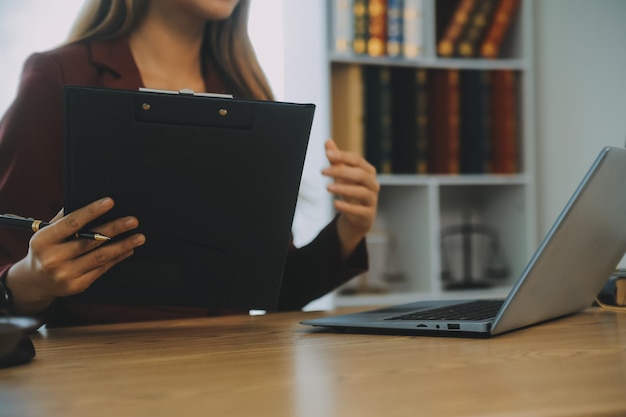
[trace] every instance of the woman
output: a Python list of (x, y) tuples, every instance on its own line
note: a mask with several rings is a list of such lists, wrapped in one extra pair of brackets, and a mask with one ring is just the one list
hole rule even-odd
[[(17, 97), (0, 124), (0, 212), (20, 214), (43, 219), (53, 218), (53, 224), (34, 234), (7, 230), (0, 231), (0, 280), (10, 293), (15, 314), (34, 315), (46, 312), (50, 324), (94, 323), (206, 315), (207, 311), (172, 308), (131, 308), (72, 304), (62, 297), (80, 293), (114, 265), (132, 255), (133, 249), (143, 244), (147, 237), (137, 233), (107, 246), (90, 240), (66, 240), (77, 230), (111, 209), (114, 202), (108, 197), (64, 216), (62, 208), (62, 87), (67, 84), (133, 90), (143, 87), (173, 90), (188, 88), (198, 92), (232, 93), (236, 97), (269, 100), (274, 99), (247, 36), (248, 0), (89, 0), (76, 23), (67, 44), (57, 49), (31, 56), (26, 63)], [(358, 155), (340, 151), (330, 139), (325, 146), (330, 165), (322, 173), (334, 180), (327, 189), (336, 196), (335, 206), (339, 214), (311, 243), (301, 248), (290, 247), (279, 300), (279, 309), (296, 309), (331, 290), (367, 268), (364, 238), (375, 219), (379, 186), (374, 168)], [(126, 217), (103, 225), (95, 231), (111, 237), (134, 230), (141, 219)]]

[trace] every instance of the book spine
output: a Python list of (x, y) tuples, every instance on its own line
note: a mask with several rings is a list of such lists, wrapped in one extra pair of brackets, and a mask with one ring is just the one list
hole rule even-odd
[(489, 71), (465, 70), (460, 72), (460, 91), (460, 172), (466, 174), (487, 173), (490, 168), (489, 163)]
[(460, 171), (460, 139), (459, 124), (460, 120), (459, 113), (460, 102), (459, 83), (459, 70), (448, 70), (448, 77), (449, 111), (448, 116), (449, 142), (449, 157), (447, 165), (448, 174), (458, 174)]
[(378, 173), (391, 173), (391, 102), (390, 69), (385, 67), (375, 66), (363, 66), (364, 94), (364, 103), (365, 107), (364, 121), (365, 157), (376, 169)]
[(454, 55), (456, 45), (461, 35), (468, 23), (470, 15), (476, 4), (476, 0), (462, 0), (458, 5), (445, 31), (443, 37), (438, 41), (437, 50), (439, 55), (445, 57), (449, 57)]
[(387, 34), (387, 0), (369, 0), (368, 8), (369, 20), (369, 34), (367, 48), (368, 55), (374, 57), (386, 56)]
[(368, 0), (352, 0), (353, 20), (353, 52), (360, 55), (367, 54), (367, 47), (369, 34), (368, 33), (369, 29), (368, 6)]
[(386, 48), (388, 57), (398, 57), (402, 55), (403, 37), (403, 14), (404, 0), (388, 0), (387, 9), (387, 46)]
[(332, 23), (333, 27), (332, 48), (336, 53), (347, 54), (352, 52), (352, 45), (351, 47), (353, 30), (352, 25), (353, 21), (352, 14), (352, 5), (351, 0), (332, 0)]
[(626, 278), (622, 277), (615, 281), (616, 292), (615, 299), (616, 297), (616, 302), (618, 306), (626, 306)]
[(482, 143), (484, 155), (483, 166), (483, 173), (489, 173), (492, 169), (492, 158), (491, 135), (490, 131), (492, 114), (490, 110), (491, 88), (491, 71), (482, 71), (481, 76), (481, 94), (480, 105), (482, 116), (480, 122), (483, 129)]
[(360, 66), (356, 64), (351, 64), (347, 65), (337, 65), (332, 68), (333, 88), (331, 92), (332, 102), (332, 132), (333, 138), (340, 149), (358, 154), (363, 156), (364, 150), (363, 116), (364, 108), (363, 102), (364, 98), (362, 71)]
[(504, 38), (512, 24), (513, 19), (519, 7), (520, 0), (501, 0), (497, 8), (491, 25), (488, 30), (484, 40), (481, 46), (481, 56), (485, 58), (497, 58), (500, 54), (500, 49), (503, 42)]
[(415, 91), (416, 87), (416, 79), (413, 68), (396, 67), (392, 69), (391, 78), (392, 100), (392, 173), (414, 173), (416, 156), (415, 138), (417, 134), (416, 114), (417, 114), (416, 104), (417, 104)]
[(393, 69), (391, 73), (392, 101), (392, 172), (403, 174), (428, 174), (427, 115), (427, 70), (420, 68), (416, 69), (399, 67)]
[(491, 72), (491, 124), (492, 172), (499, 174), (512, 174), (519, 172), (517, 129), (517, 111), (516, 76), (513, 70), (500, 70)]
[(431, 122), (429, 126), (428, 149), (428, 171), (432, 174), (459, 174), (459, 87), (458, 83), (459, 75), (459, 70), (453, 69), (434, 70), (429, 73), (429, 118)]
[(403, 17), (403, 40), (402, 55), (407, 59), (417, 58), (423, 54), (423, 0), (404, 0)]
[(481, 0), (476, 7), (474, 11), (471, 15), (468, 23), (467, 30), (459, 41), (457, 48), (457, 55), (467, 58), (475, 57), (478, 55), (480, 46), (492, 17), (496, 4), (496, 0)]
[(416, 82), (416, 119), (417, 131), (415, 140), (416, 144), (416, 156), (415, 169), (418, 174), (428, 174), (428, 93), (427, 89), (428, 83), (428, 71), (422, 68), (416, 70), (415, 74)]
[(381, 133), (381, 173), (386, 174), (392, 174), (392, 103), (391, 80), (391, 69), (387, 67), (381, 67), (380, 72), (381, 104)]

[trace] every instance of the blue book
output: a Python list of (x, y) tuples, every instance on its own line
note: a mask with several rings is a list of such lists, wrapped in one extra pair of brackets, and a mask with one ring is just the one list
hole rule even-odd
[(403, 22), (404, 0), (388, 0), (387, 7), (387, 55), (390, 57), (398, 57), (402, 56), (403, 38)]

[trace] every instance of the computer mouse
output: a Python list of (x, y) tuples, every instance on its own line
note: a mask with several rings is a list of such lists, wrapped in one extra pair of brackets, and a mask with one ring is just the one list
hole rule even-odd
[(23, 364), (31, 361), (35, 356), (35, 349), (33, 344), (29, 337), (25, 335), (25, 329), (16, 325), (4, 322), (0, 322), (0, 368), (4, 368)]
[(21, 328), (12, 324), (4, 323), (0, 323), (0, 359), (6, 355), (14, 350), (20, 341), (24, 333)]

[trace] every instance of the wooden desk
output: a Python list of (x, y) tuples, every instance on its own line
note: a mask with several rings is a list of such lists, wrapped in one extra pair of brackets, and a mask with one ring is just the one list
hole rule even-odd
[(359, 335), (321, 332), (298, 324), (301, 319), (320, 316), (326, 313), (285, 313), (254, 317), (244, 316), (47, 330), (34, 337), (38, 357), (30, 364), (0, 371), (0, 415), (25, 417), (64, 416), (273, 416), (500, 416), (626, 416), (626, 313), (589, 309), (581, 314), (486, 340), (429, 337)]

